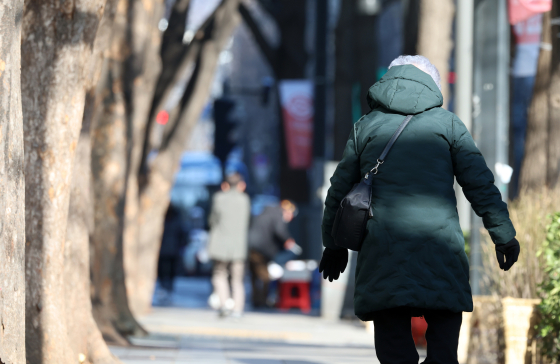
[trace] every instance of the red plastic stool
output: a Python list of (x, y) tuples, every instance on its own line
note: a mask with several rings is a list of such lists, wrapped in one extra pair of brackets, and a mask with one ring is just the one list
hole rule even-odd
[(292, 308), (300, 308), (302, 312), (309, 313), (311, 309), (310, 294), (310, 283), (301, 281), (284, 281), (279, 283), (279, 295), (278, 308), (285, 310)]
[(417, 346), (426, 347), (426, 342), (425, 335), (427, 328), (427, 323), (423, 317), (412, 317), (411, 323), (412, 333), (413, 338), (414, 342)]

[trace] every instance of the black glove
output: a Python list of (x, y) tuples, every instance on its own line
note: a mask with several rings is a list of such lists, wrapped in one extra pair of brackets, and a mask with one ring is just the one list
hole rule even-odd
[(336, 250), (328, 248), (325, 248), (321, 261), (319, 265), (319, 272), (323, 274), (323, 278), (326, 279), (328, 278), (330, 282), (339, 278), (340, 274), (345, 270), (348, 260), (348, 249), (342, 249)]
[[(508, 271), (518, 259), (520, 252), (520, 246), (518, 241), (514, 238), (506, 244), (502, 245), (496, 245), (495, 247), (497, 259), (499, 263), (500, 268), (504, 270), (504, 271)], [(504, 255), (506, 259), (504, 262)]]

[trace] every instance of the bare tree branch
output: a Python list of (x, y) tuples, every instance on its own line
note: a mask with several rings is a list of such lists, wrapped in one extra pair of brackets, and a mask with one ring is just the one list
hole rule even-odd
[(183, 12), (187, 11), (188, 7), (190, 4), (190, 0), (180, 0), (176, 2), (174, 6), (175, 10), (179, 12)]
[[(183, 36), (185, 31), (189, 0), (183, 0), (175, 3), (169, 21), (169, 25), (163, 36), (161, 49), (162, 59), (162, 63), (166, 65), (159, 77), (149, 116), (149, 120), (153, 118), (155, 114), (164, 103), (169, 93), (169, 89), (173, 87), (177, 73), (182, 61), (192, 44), (187, 45), (183, 44)], [(201, 30), (205, 30), (208, 20), (201, 26)]]
[(258, 0), (257, 2), (261, 8), (267, 12), (277, 23), (278, 21), (277, 17), (278, 13), (276, 8), (273, 4), (272, 1), (268, 0)]
[(174, 118), (173, 122), (168, 123), (164, 133), (163, 139), (161, 144), (159, 150), (164, 150), (168, 147), (169, 143), (175, 136), (176, 131), (182, 121), (181, 116), (185, 107), (189, 104), (196, 84), (198, 81), (201, 59), (201, 50), (205, 42), (200, 43), (195, 51), (193, 51), (189, 60), (188, 61), (189, 65), (192, 69), (192, 73), (185, 88), (182, 98), (173, 113)]
[[(198, 59), (201, 43), (207, 33), (208, 33), (215, 16), (218, 7), (201, 26), (191, 43), (187, 46), (183, 46), (183, 50), (175, 60), (167, 59), (165, 63), (169, 66), (173, 68), (172, 72), (167, 72), (164, 70), (160, 76), (145, 130), (145, 135), (139, 173), (140, 181), (140, 187), (141, 189), (145, 181), (145, 177), (148, 172), (147, 158), (153, 146), (151, 144), (151, 135), (153, 131), (154, 119), (157, 112), (163, 108), (172, 92), (173, 88), (180, 82), (191, 82), (192, 77), (185, 76), (189, 69), (193, 67), (193, 63)], [(181, 9), (175, 8), (174, 11), (180, 11)], [(170, 126), (175, 123), (169, 122)]]
[(257, 23), (251, 14), (248, 8), (242, 3), (240, 3), (238, 8), (243, 20), (250, 30), (254, 37), (256, 42), (267, 61), (276, 74), (277, 62), (277, 51), (269, 44)]

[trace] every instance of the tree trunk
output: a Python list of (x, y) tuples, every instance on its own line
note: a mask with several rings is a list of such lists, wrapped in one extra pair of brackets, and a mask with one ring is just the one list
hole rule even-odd
[(103, 12), (104, 0), (79, 0), (63, 3), (52, 0), (27, 2), (23, 18), (22, 63), (22, 92), (24, 124), (26, 229), (26, 341), (27, 361), (31, 363), (75, 363), (78, 359), (74, 354), (68, 339), (64, 279), (64, 252), (73, 161), (84, 111), (86, 78), (98, 25)]
[(91, 169), (90, 165), (91, 155), (91, 115), (93, 113), (95, 98), (93, 90), (87, 96), (82, 128), (76, 151), (70, 197), (70, 202), (65, 249), (64, 281), (66, 288), (66, 315), (69, 341), (74, 353), (74, 357), (84, 356), (88, 362), (99, 364), (120, 362), (112, 356), (92, 316), (90, 281), (89, 239), (93, 223), (91, 193)]
[(160, 51), (162, 34), (158, 28), (158, 22), (163, 16), (163, 2), (159, 0), (152, 0), (151, 2), (141, 1), (134, 1), (130, 12), (130, 29), (132, 41), (131, 56), (125, 79), (124, 85), (129, 88), (127, 93), (131, 95), (127, 102), (129, 115), (127, 119), (128, 139), (128, 154), (127, 189), (125, 201), (125, 219), (123, 240), (124, 248), (124, 263), (127, 292), (131, 309), (134, 314), (145, 314), (146, 312), (139, 297), (143, 288), (135, 279), (139, 274), (139, 268), (135, 263), (137, 259), (136, 243), (138, 238), (138, 197), (139, 193), (138, 182), (138, 176), (150, 110), (155, 89), (161, 69)]
[[(119, 72), (121, 68), (121, 63), (112, 52), (123, 48), (111, 47), (112, 51), (106, 62), (100, 85), (102, 97), (100, 115), (94, 124), (92, 158), (91, 164), (93, 180), (94, 202), (94, 222), (95, 228), (91, 238), (93, 250), (92, 275), (93, 292), (92, 297), (94, 317), (106, 341), (122, 344), (128, 343), (123, 336), (136, 334), (137, 323), (129, 310), (125, 284), (122, 235), (124, 224), (124, 207), (126, 176), (126, 119), (125, 104)], [(118, 23), (123, 14), (117, 14), (116, 28), (123, 25)], [(118, 34), (115, 28), (114, 33)]]
[(92, 238), (95, 254), (93, 274), (94, 289), (93, 300), (95, 318), (106, 339), (124, 344), (126, 335), (142, 336), (148, 333), (137, 323), (131, 310), (138, 289), (131, 280), (136, 275), (133, 263), (135, 254), (133, 241), (136, 235), (134, 223), (137, 209), (138, 191), (136, 179), (142, 153), (143, 139), (154, 88), (160, 68), (159, 51), (160, 32), (157, 28), (157, 22), (161, 17), (163, 5), (161, 0), (120, 0), (113, 33), (112, 43), (102, 81), (103, 109), (94, 130), (94, 144), (92, 159), (96, 201), (95, 208), (95, 231)]
[[(527, 125), (525, 153), (521, 171), (520, 182), (520, 189), (526, 189), (531, 190), (541, 188), (546, 185), (547, 179), (547, 147), (549, 140), (548, 130), (549, 118), (549, 96), (548, 94), (551, 81), (550, 73), (551, 69), (552, 53), (549, 48), (541, 47), (538, 63), (537, 72), (531, 104), (528, 115)], [(545, 44), (551, 44), (552, 40), (552, 36), (550, 22), (550, 12), (543, 15), (542, 42)]]
[[(560, 39), (558, 35), (560, 32), (560, 25), (556, 22), (553, 23), (548, 31), (557, 36), (551, 37), (550, 41), (552, 45), (551, 73), (549, 88), (549, 98), (548, 135), (547, 170), (547, 183), (548, 187), (553, 188), (557, 185), (560, 175), (560, 96)], [(553, 1), (553, 5), (551, 13), (551, 19), (558, 19), (560, 16), (560, 5), (558, 1)]]
[(452, 35), (453, 22), (455, 9), (453, 0), (421, 0), (418, 30), (418, 39), (417, 50), (418, 54), (425, 56), (435, 65), (439, 72), (441, 77), (441, 84), (444, 101), (443, 107), (446, 107), (449, 94), (448, 76), (449, 72), (449, 60), (453, 46)]
[(25, 198), (23, 129), (20, 74), (21, 17), (23, 10), (23, 0), (0, 0), (0, 26), (2, 33), (0, 41), (0, 209), (2, 216), (0, 223), (0, 279), (2, 283), (0, 293), (0, 363), (17, 364), (25, 362), (25, 259)]
[(232, 34), (239, 21), (237, 9), (240, 0), (224, 0), (215, 13), (212, 25), (204, 35), (196, 69), (182, 101), (183, 108), (177, 124), (169, 138), (160, 150), (159, 154), (151, 164), (145, 187), (141, 192), (139, 201), (140, 209), (138, 219), (137, 266), (143, 268), (138, 270), (137, 283), (140, 288), (138, 298), (140, 307), (146, 309), (150, 306), (156, 279), (158, 254), (162, 236), (164, 215), (169, 203), (169, 195), (177, 168), (186, 143), (208, 99), (219, 55)]
[(127, 61), (131, 54), (128, 41), (129, 27), (129, 10), (134, 0), (120, 0), (118, 6), (113, 28), (113, 34), (98, 86), (100, 101), (99, 109), (93, 124), (93, 141), (91, 166), (92, 170), (94, 198), (94, 220), (95, 228), (91, 237), (93, 251), (92, 274), (93, 293), (92, 298), (94, 317), (105, 339), (110, 342), (127, 345), (126, 335), (142, 335), (146, 333), (139, 325), (130, 311), (125, 282), (123, 238), (127, 172), (128, 164), (128, 138), (127, 105), (124, 85)]
[(96, 89), (92, 86), (97, 83), (103, 60), (103, 53), (108, 46), (117, 4), (117, 0), (108, 0), (102, 20), (95, 40), (92, 65), (88, 83), (89, 90), (86, 97), (82, 127), (76, 150), (70, 195), (70, 202), (65, 249), (65, 264), (66, 308), (69, 340), (75, 357), (82, 355), (86, 362), (96, 364), (120, 363), (117, 359), (113, 357), (104, 341), (92, 314), (90, 272), (90, 235), (93, 230), (93, 212), (91, 182), (91, 125), (96, 108)]

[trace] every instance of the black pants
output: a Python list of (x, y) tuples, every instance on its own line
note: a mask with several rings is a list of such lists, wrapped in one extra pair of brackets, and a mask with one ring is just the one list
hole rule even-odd
[[(375, 347), (377, 356), (381, 364), (418, 364), (419, 358), (411, 333), (411, 317), (417, 313), (408, 308), (403, 307), (379, 311), (373, 314), (373, 318), (375, 330)], [(462, 313), (440, 310), (422, 310), (421, 314), (425, 317), (428, 326), (426, 334), (427, 348), (427, 357), (424, 364), (458, 364), (457, 354), (459, 335), (462, 319)]]
[(249, 253), (249, 264), (252, 287), (252, 301), (253, 307), (262, 307), (266, 306), (266, 301), (269, 293), (270, 283), (269, 273), (267, 268), (268, 260), (264, 255), (256, 251), (252, 250)]
[(169, 292), (173, 292), (174, 284), (174, 280), (177, 273), (176, 270), (178, 257), (174, 256), (160, 256), (158, 263), (158, 278), (163, 289)]

